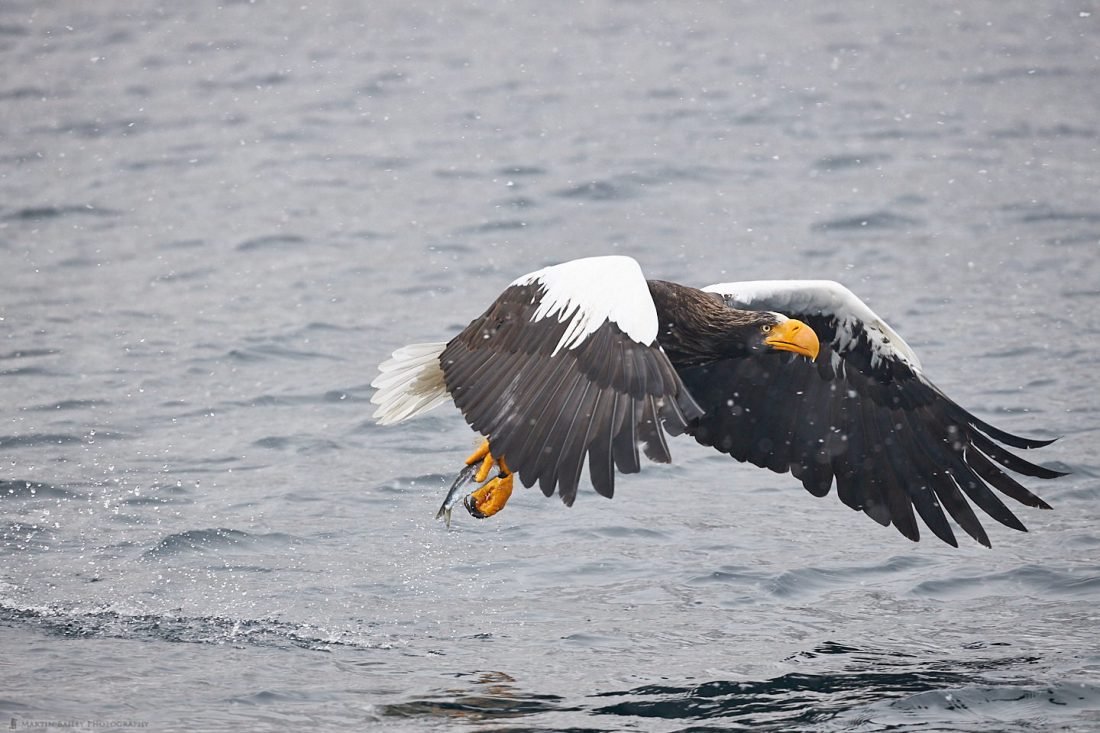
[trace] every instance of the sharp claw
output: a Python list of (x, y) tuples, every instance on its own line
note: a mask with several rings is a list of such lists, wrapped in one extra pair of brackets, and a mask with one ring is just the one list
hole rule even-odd
[[(502, 508), (512, 492), (512, 482), (511, 473), (502, 458), (497, 458), (489, 453), (489, 440), (485, 440), (477, 450), (467, 458), (465, 467), (461, 470), (453, 483), (436, 515), (436, 519), (442, 518), (449, 527), (453, 507), (461, 501), (471, 516), (481, 519), (491, 516)], [(470, 483), (480, 484), (479, 488), (461, 497), (463, 487)], [(499, 470), (497, 475), (487, 482), (495, 464)]]
[(463, 504), (469, 514), (475, 518), (484, 519), (488, 516), (480, 511), (472, 500), (473, 498), (473, 494), (469, 494), (463, 498)]
[(512, 475), (502, 473), (486, 483), (463, 499), (463, 503), (468, 512), (475, 518), (484, 519), (494, 515), (504, 507), (512, 493), (513, 487), (513, 480)]

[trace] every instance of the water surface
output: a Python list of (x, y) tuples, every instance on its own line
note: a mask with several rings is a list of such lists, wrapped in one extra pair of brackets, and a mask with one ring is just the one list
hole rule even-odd
[[(139, 721), (156, 730), (426, 730), (889, 730), (1092, 729), (1100, 724), (1100, 452), (1100, 406), (1093, 381), (1100, 350), (1099, 14), (1080, 4), (987, 2), (867, 8), (858, 4), (597, 2), (565, 7), (534, 2), (96, 5), (15, 0), (0, 5), (0, 405), (0, 554), (0, 715), (24, 726), (37, 721)], [(833, 278), (850, 285), (909, 340), (937, 384), (979, 416), (1013, 432), (1062, 439), (1035, 457), (1072, 475), (1034, 487), (1056, 511), (1020, 510), (1028, 535), (987, 523), (994, 547), (914, 544), (838, 504), (681, 439), (672, 445), (676, 461), (622, 481), (614, 502), (584, 490), (573, 509), (524, 491), (492, 522), (459, 517), (449, 532), (431, 517), (474, 437), (452, 407), (394, 429), (370, 421), (373, 367), (404, 342), (448, 339), (517, 275), (569, 257), (616, 252), (636, 256), (650, 276), (696, 284), (769, 277)]]

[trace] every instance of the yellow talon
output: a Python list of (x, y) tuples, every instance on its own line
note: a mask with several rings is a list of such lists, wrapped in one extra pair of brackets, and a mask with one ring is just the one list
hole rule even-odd
[(489, 440), (484, 440), (477, 450), (465, 460), (465, 465), (470, 466), (480, 461), (482, 463), (474, 476), (473, 481), (480, 484), (484, 482), (488, 479), (494, 465), (499, 465), (501, 475), (510, 473), (504, 463), (502, 459), (495, 458), (490, 452), (489, 444)]
[(490, 454), (486, 454), (474, 478), (475, 483), (482, 483), (487, 479), (494, 463), (494, 457)]
[(489, 453), (489, 442), (486, 438), (476, 451), (465, 460), (465, 465), (471, 465), (485, 458)]
[(504, 506), (512, 494), (513, 486), (513, 474), (501, 474), (467, 496), (464, 500), (464, 504), (470, 514), (476, 518), (487, 518), (499, 512)]
[[(465, 461), (466, 468), (460, 472), (437, 514), (437, 518), (442, 517), (449, 524), (451, 509), (457, 502), (461, 487), (471, 482), (484, 485), (463, 498), (463, 503), (471, 515), (477, 518), (486, 518), (495, 514), (503, 508), (512, 494), (513, 486), (513, 475), (502, 457), (496, 457), (491, 454), (488, 440), (484, 440), (478, 448)], [(494, 464), (498, 469), (497, 475), (486, 482), (493, 470)]]

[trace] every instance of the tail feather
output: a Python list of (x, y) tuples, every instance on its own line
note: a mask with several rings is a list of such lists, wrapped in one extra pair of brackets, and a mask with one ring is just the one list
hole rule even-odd
[(372, 417), (381, 425), (393, 424), (426, 412), (446, 401), (449, 397), (439, 359), (447, 343), (423, 343), (409, 345), (396, 350), (390, 358), (379, 365), (379, 374), (370, 385), (378, 390), (371, 399), (372, 403), (379, 406)]

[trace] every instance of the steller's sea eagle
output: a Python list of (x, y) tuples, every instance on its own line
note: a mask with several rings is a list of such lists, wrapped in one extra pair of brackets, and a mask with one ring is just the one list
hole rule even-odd
[(992, 489), (1030, 507), (1051, 508), (1003, 470), (1042, 479), (1064, 474), (1029, 462), (1001, 447), (1036, 448), (1052, 442), (1016, 436), (987, 424), (955, 403), (926, 378), (915, 353), (898, 334), (847, 288), (832, 281), (764, 281), (718, 284), (701, 289), (645, 278), (636, 260), (622, 255), (575, 260), (535, 271), (513, 281), (488, 309), (449, 342), (408, 345), (380, 365), (372, 402), (379, 406), (374, 416), (383, 425), (406, 420), (451, 398), (485, 442), (468, 460), (437, 515), (448, 518), (463, 485), (471, 481), (481, 485), (462, 500), (476, 518), (496, 514), (511, 495), (514, 474), (527, 488), (537, 483), (547, 497), (557, 491), (566, 506), (574, 502), (586, 457), (591, 485), (603, 496), (612, 497), (616, 472), (639, 472), (639, 445), (653, 462), (671, 461), (665, 435), (691, 434), (699, 443), (776, 472), (790, 471), (813, 496), (825, 496), (834, 482), (842, 502), (915, 541), (920, 538), (916, 515), (943, 541), (958, 546), (946, 514), (980, 544), (991, 545), (970, 503), (1007, 526), (1027, 531)]

